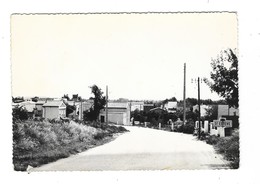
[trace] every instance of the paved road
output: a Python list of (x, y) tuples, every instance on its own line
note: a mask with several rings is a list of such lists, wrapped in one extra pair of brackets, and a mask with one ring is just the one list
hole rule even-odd
[(133, 127), (125, 127), (131, 131), (121, 135), (111, 142), (101, 146), (91, 149), (68, 158), (62, 159), (52, 163), (44, 165), (38, 168), (34, 168), (32, 171), (83, 171), (114, 170), (161, 170), (184, 169), (218, 169), (227, 168), (226, 164), (221, 155), (216, 154), (213, 147), (201, 141), (197, 141), (194, 136), (180, 133), (169, 132), (147, 128)]

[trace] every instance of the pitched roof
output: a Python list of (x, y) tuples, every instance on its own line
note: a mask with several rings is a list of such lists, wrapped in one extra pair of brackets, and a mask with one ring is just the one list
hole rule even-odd
[(61, 101), (48, 101), (42, 106), (45, 107), (58, 107), (62, 105), (63, 104), (65, 104)]

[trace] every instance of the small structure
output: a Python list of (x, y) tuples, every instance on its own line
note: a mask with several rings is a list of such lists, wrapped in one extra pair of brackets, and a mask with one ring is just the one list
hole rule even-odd
[(140, 110), (138, 111), (143, 111), (144, 109), (144, 102), (142, 101), (138, 101), (140, 102), (137, 101), (129, 103), (131, 104), (131, 111)]
[(43, 109), (43, 118), (47, 119), (51, 119), (63, 117), (66, 117), (66, 106), (63, 101), (49, 101), (42, 105)]
[[(111, 122), (122, 125), (132, 125), (130, 121), (130, 104), (127, 102), (108, 102), (108, 121)], [(102, 109), (100, 112), (99, 118), (101, 122), (105, 122), (106, 118), (106, 109)]]
[(166, 112), (172, 113), (176, 112), (177, 108), (177, 101), (168, 101), (168, 102), (164, 104), (164, 108), (168, 111)]
[(225, 116), (239, 116), (239, 110), (235, 108), (231, 107), (231, 108), (227, 105), (218, 105), (218, 118)]

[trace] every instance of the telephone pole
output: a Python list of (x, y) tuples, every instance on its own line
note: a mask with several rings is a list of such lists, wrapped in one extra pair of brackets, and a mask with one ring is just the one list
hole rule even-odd
[(200, 121), (201, 117), (200, 106), (200, 79), (198, 76), (198, 108), (199, 114), (198, 118), (199, 126), (198, 135), (200, 140), (201, 134), (201, 125)]
[(106, 86), (106, 122), (108, 125), (108, 86)]
[(184, 82), (183, 97), (183, 122), (185, 125), (186, 121), (186, 63), (184, 63)]

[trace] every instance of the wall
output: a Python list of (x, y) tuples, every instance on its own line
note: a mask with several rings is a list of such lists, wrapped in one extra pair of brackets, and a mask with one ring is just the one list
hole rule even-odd
[(43, 117), (46, 119), (50, 119), (59, 118), (59, 112), (58, 107), (43, 107)]
[(232, 107), (229, 109), (228, 105), (218, 105), (218, 119), (222, 116), (229, 116), (227, 115), (231, 116), (235, 116), (234, 115), (235, 112), (236, 116), (239, 116), (239, 110)]
[[(123, 109), (109, 108), (108, 111), (108, 121), (123, 125), (130, 125), (130, 111), (129, 107), (128, 109)], [(101, 116), (104, 116), (104, 120), (106, 120), (106, 113), (104, 109), (102, 110), (101, 111), (99, 116), (99, 120), (101, 120)]]

